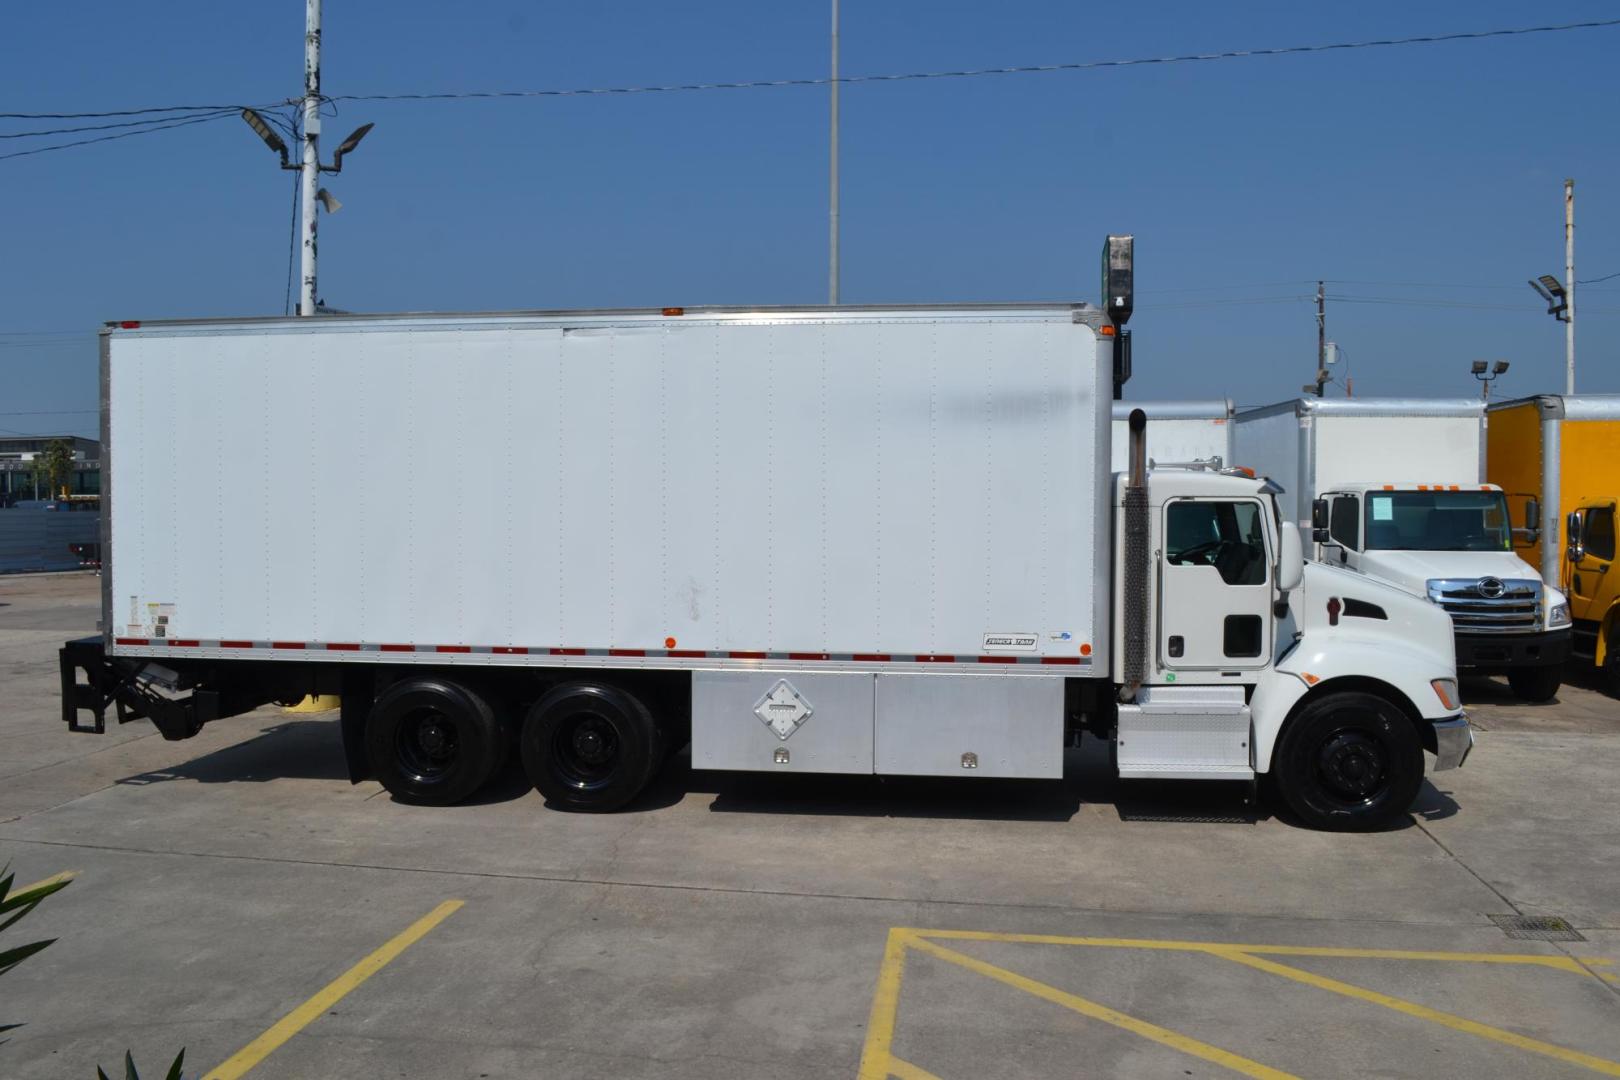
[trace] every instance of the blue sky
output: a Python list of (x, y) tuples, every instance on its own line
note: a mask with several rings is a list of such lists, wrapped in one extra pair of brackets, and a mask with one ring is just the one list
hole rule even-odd
[[(1561, 391), (1564, 337), (1524, 280), (1563, 271), (1562, 178), (1578, 180), (1578, 279), (1620, 273), (1620, 28), (1473, 42), (1139, 68), (852, 86), (843, 89), (843, 292), (846, 302), (1095, 298), (1098, 248), (1107, 231), (1137, 235), (1136, 397), (1228, 396), (1253, 404), (1295, 395), (1315, 366), (1314, 279), (1332, 279), (1328, 332), (1347, 352), (1357, 394), (1476, 394), (1470, 360), (1510, 359), (1499, 395)], [(366, 120), (378, 127), (328, 185), (345, 206), (322, 223), (321, 295), (333, 306), (362, 311), (822, 303), (826, 286), (826, 90), (822, 87), (481, 102), (343, 104), (326, 126), (327, 144)], [(0, 192), (10, 210), (0, 280), (0, 430), (94, 432), (96, 327), (105, 319), (280, 314), (285, 299), (292, 177), (237, 119), (0, 163)], [(825, 75), (827, 3), (545, 4), (327, 1), (325, 15), (325, 93), (592, 87)], [(1616, 17), (1615, 4), (1574, 0), (1553, 10), (1503, 3), (997, 3), (843, 0), (844, 74), (1068, 62), (1318, 43)], [(8, 11), (0, 74), (5, 111), (60, 112), (174, 104), (276, 101), (301, 91), (303, 4), (297, 0), (236, 4), (37, 4)], [(1579, 389), (1620, 393), (1620, 276), (1580, 291)], [(4, 133), (57, 125), (4, 120)], [(0, 153), (55, 140), (3, 140)]]

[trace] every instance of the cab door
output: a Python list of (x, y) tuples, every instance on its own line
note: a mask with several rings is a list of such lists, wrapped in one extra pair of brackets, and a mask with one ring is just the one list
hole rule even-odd
[(1271, 562), (1266, 547), (1265, 506), (1260, 500), (1183, 498), (1169, 500), (1162, 510), (1159, 567), (1158, 666), (1174, 671), (1227, 671), (1264, 667), (1271, 657)]
[(1581, 507), (1580, 512), (1579, 542), (1568, 550), (1571, 615), (1576, 620), (1597, 621), (1603, 617), (1604, 598), (1612, 593), (1615, 586), (1609, 581), (1616, 555), (1616, 508), (1614, 504)]

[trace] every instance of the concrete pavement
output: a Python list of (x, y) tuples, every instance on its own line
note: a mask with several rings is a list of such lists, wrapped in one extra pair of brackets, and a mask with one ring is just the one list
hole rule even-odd
[[(2, 1023), (26, 1021), (0, 1050), (4, 1076), (86, 1075), (130, 1049), (152, 1070), (183, 1044), (195, 1070), (220, 1065), (450, 899), (463, 902), (252, 1061), (251, 1076), (818, 1076), (1272, 1075), (1503, 1076), (1620, 1074), (1620, 950), (1620, 822), (1610, 794), (1620, 755), (1620, 703), (1577, 685), (1552, 706), (1520, 706), (1489, 683), (1464, 686), (1482, 730), (1469, 764), (1426, 785), (1409, 826), (1363, 837), (1320, 834), (1244, 814), (1235, 791), (1117, 784), (1099, 747), (1073, 752), (1061, 785), (693, 775), (679, 757), (653, 793), (624, 814), (588, 818), (549, 811), (513, 769), (470, 804), (443, 810), (396, 805), (376, 784), (346, 781), (334, 718), (267, 711), (213, 725), (194, 741), (165, 743), (142, 724), (100, 737), (68, 735), (59, 724), (54, 650), (66, 637), (93, 631), (96, 579), (66, 576), (0, 579), (0, 846), (22, 883), (72, 869), (78, 879), (6, 935), (6, 944), (60, 934), (58, 943), (5, 976)], [(1562, 915), (1586, 941), (1510, 940), (1490, 916)]]

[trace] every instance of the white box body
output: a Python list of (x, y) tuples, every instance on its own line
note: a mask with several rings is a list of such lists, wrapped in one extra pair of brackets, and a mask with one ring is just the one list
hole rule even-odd
[(213, 654), (247, 658), (636, 667), (966, 671), (997, 677), (1108, 672), (1110, 581), (1108, 424), (1112, 350), (1095, 309), (1064, 305), (986, 307), (353, 317), (150, 324), (106, 330), (104, 340), (108, 644), (115, 655)]
[(1279, 500), (1284, 516), (1309, 529), (1312, 501), (1321, 493), (1352, 484), (1437, 485), (1478, 485), (1483, 483), (1483, 402), (1470, 399), (1300, 399), (1237, 412), (1233, 425), (1233, 463), (1275, 480), (1286, 490)]

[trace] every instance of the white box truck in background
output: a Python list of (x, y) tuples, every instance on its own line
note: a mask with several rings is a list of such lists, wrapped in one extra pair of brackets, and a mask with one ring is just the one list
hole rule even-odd
[(1129, 441), (1128, 418), (1133, 409), (1141, 409), (1147, 419), (1147, 442), (1150, 449), (1149, 467), (1184, 465), (1211, 468), (1217, 471), (1232, 465), (1230, 420), (1235, 410), (1230, 398), (1210, 400), (1114, 402), (1112, 407), (1111, 463), (1116, 472), (1128, 468)]
[(1515, 694), (1541, 702), (1556, 695), (1570, 646), (1570, 618), (1565, 596), (1515, 553), (1515, 531), (1502, 490), (1484, 482), (1483, 402), (1467, 399), (1301, 399), (1237, 412), (1234, 427), (1235, 459), (1285, 488), (1285, 515), (1313, 533), (1312, 557), (1397, 585), (1444, 608), (1454, 620), (1458, 669), (1479, 674), (1505, 674)]
[[(1340, 567), (1306, 565), (1265, 481), (1215, 472), (1148, 468), (1140, 430), (1130, 477), (1113, 477), (1107, 460), (1115, 326), (1096, 306), (1048, 304), (933, 307), (742, 309), (375, 316), (111, 324), (101, 335), (106, 547), (102, 636), (66, 644), (61, 657), (64, 718), (78, 730), (103, 730), (108, 707), (181, 739), (219, 718), (315, 692), (342, 693), (341, 734), (351, 778), (375, 777), (402, 802), (452, 804), (479, 788), (511, 750), (553, 807), (609, 811), (630, 801), (688, 736), (696, 769), (1056, 779), (1081, 732), (1116, 741), (1120, 776), (1246, 780), (1268, 773), (1299, 820), (1321, 828), (1367, 828), (1406, 812), (1420, 785), (1427, 747), (1440, 769), (1460, 765), (1473, 740), (1458, 700), (1449, 623), (1433, 605)], [(326, 499), (334, 474), (355, 477)]]

